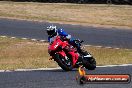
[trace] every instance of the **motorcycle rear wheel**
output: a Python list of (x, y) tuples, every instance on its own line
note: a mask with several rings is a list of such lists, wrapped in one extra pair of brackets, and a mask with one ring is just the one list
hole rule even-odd
[[(70, 60), (66, 60), (64, 56), (63, 58), (63, 56), (59, 54), (55, 54), (55, 60), (61, 68), (65, 71), (71, 71), (73, 68), (72, 62), (71, 61), (69, 57), (68, 59)], [(67, 65), (66, 61), (69, 61), (70, 65)]]
[[(90, 70), (94, 70), (96, 67), (96, 62), (95, 58), (91, 57), (87, 57), (89, 58), (83, 59), (83, 64), (86, 69)], [(88, 55), (87, 50), (86, 52), (85, 50), (84, 55)]]
[(84, 67), (89, 70), (95, 70), (96, 66), (96, 62), (94, 58), (89, 58), (89, 60), (83, 60)]

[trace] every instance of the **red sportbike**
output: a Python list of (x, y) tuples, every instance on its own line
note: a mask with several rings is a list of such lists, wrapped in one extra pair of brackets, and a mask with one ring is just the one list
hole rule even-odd
[[(68, 43), (68, 41), (63, 40), (63, 38), (59, 36), (57, 36), (52, 43), (49, 44), (48, 48), (48, 52), (52, 58), (50, 58), (55, 60), (53, 61), (56, 61), (61, 68), (66, 71), (70, 71), (74, 68), (76, 68), (80, 66), (81, 65), (83, 65), (86, 69), (93, 70), (96, 68), (96, 62), (92, 55), (86, 51), (82, 49), (82, 51), (80, 54), (77, 49), (77, 48), (74, 47)], [(81, 44), (83, 41), (76, 40), (76, 43), (80, 45), (81, 47)]]

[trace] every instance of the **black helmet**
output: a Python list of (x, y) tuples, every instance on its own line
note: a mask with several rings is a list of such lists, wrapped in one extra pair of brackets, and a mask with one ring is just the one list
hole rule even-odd
[(48, 26), (46, 30), (47, 30), (47, 34), (50, 36), (52, 36), (52, 37), (57, 35), (57, 30), (56, 26), (55, 26), (51, 25), (53, 26)]

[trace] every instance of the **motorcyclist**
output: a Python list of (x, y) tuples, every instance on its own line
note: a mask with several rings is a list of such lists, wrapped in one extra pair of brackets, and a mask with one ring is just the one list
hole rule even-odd
[(81, 52), (80, 46), (76, 43), (74, 42), (77, 41), (73, 38), (71, 38), (71, 35), (70, 35), (62, 29), (57, 29), (57, 27), (52, 25), (50, 26), (48, 26), (46, 30), (49, 37), (48, 38), (48, 42), (52, 43), (56, 37), (57, 36), (59, 35), (60, 36), (68, 40), (69, 44), (73, 45), (72, 46), (77, 48), (78, 52)]

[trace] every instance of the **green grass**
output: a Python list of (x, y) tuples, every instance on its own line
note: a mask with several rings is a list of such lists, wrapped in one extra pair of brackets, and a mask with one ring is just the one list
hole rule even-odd
[(111, 6), (104, 4), (77, 4), (59, 3), (46, 3), (28, 2), (0, 2), (0, 17), (3, 18), (23, 19), (30, 20), (45, 21), (52, 22), (65, 23), (74, 24), (89, 25), (98, 26), (102, 25), (113, 26), (123, 26), (132, 28), (132, 6), (126, 5), (109, 5)]
[[(9, 70), (25, 68), (37, 68), (54, 67), (58, 67), (58, 65), (53, 61), (49, 61), (50, 56), (48, 55), (47, 48), (47, 43), (38, 42), (34, 42), (29, 40), (13, 39), (7, 38), (1, 38), (0, 36), (0, 69), (9, 69)], [(86, 47), (86, 51), (87, 50), (92, 53), (95, 58), (96, 58), (97, 64), (98, 65), (102, 65), (119, 64), (131, 64), (132, 62), (132, 50), (118, 49), (120, 50), (112, 49), (99, 48), (93, 47)]]

